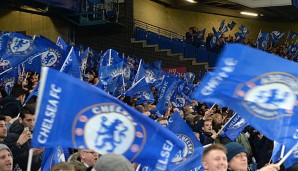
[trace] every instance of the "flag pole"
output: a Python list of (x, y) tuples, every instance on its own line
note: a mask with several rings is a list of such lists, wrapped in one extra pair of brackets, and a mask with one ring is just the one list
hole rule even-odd
[(31, 171), (31, 167), (33, 154), (33, 150), (34, 149), (30, 148), (28, 157), (27, 170), (27, 171)]
[(230, 121), (226, 122), (226, 124), (222, 126), (220, 130), (215, 134), (218, 135), (219, 135), (220, 132), (224, 130), (222, 129), (226, 128), (224, 127), (229, 124), (236, 115), (238, 113), (236, 113), (228, 120)]
[(139, 73), (140, 67), (141, 67), (142, 59), (140, 59), (140, 60), (137, 72), (133, 81), (132, 85), (134, 85), (135, 84), (137, 80), (136, 80)]
[(290, 33), (290, 29), (289, 31), (285, 42), (286, 45), (287, 43), (288, 37)]
[(286, 154), (278, 163), (277, 163), (280, 167), (283, 163), (294, 151), (295, 150), (298, 148), (298, 141)]
[(216, 104), (215, 102), (209, 110), (210, 111), (213, 109)]

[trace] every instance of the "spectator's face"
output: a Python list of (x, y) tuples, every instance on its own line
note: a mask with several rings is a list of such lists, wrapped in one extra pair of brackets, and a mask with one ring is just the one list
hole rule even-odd
[(22, 123), (24, 127), (29, 127), (29, 129), (32, 133), (34, 126), (35, 116), (31, 114), (25, 114), (25, 118), (23, 119), (21, 119), (21, 123)]
[(221, 150), (213, 150), (209, 152), (209, 153), (203, 161), (202, 163), (205, 170), (212, 171), (226, 171), (228, 167), (228, 164), (226, 154)]
[(7, 127), (6, 129), (5, 121), (1, 120), (0, 121), (0, 138), (3, 139), (7, 136)]
[(13, 166), (13, 162), (12, 155), (7, 149), (4, 149), (0, 151), (0, 170), (3, 171), (12, 171)]
[(248, 166), (247, 157), (246, 153), (242, 152), (236, 155), (231, 159), (229, 163), (229, 167), (233, 170), (238, 171), (247, 171)]
[(202, 128), (203, 131), (206, 132), (211, 132), (212, 130), (212, 123), (210, 121), (206, 121), (205, 120), (204, 125)]
[(80, 152), (81, 161), (85, 163), (89, 166), (94, 166), (94, 165), (99, 157), (99, 154), (92, 150), (84, 150)]

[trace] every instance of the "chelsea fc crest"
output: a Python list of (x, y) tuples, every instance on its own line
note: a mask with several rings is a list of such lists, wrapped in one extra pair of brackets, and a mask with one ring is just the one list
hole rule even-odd
[(174, 157), (171, 162), (176, 164), (180, 164), (186, 161), (193, 156), (194, 152), (194, 145), (192, 141), (188, 136), (181, 134), (177, 134), (177, 135), (182, 141), (183, 143), (184, 141), (185, 147), (183, 151), (182, 150), (178, 151), (178, 152)]
[(41, 59), (42, 57), (42, 65), (48, 67), (56, 67), (61, 61), (62, 57), (60, 52), (55, 49), (51, 48), (49, 48), (49, 50), (47, 52), (43, 53)]
[(19, 38), (17, 37), (13, 37), (15, 38), (10, 38), (7, 44), (7, 46), (6, 51), (8, 55), (21, 56), (25, 56), (31, 53), (34, 49), (34, 45), (33, 40)]
[(294, 108), (298, 102), (297, 100), (298, 88), (298, 78), (290, 74), (281, 72), (270, 72), (262, 75), (251, 80), (238, 86), (234, 94), (238, 99), (242, 99), (242, 105), (252, 114), (259, 118), (267, 120), (271, 120), (276, 119), (280, 117), (293, 115)]
[(74, 130), (73, 134), (73, 139), (75, 146), (79, 148), (86, 149), (92, 149), (101, 154), (111, 153), (122, 154), (126, 156), (131, 156), (131, 160), (135, 158), (142, 151), (146, 134), (143, 126), (133, 121), (133, 119), (125, 109), (121, 106), (117, 104), (113, 103), (101, 103), (86, 108), (79, 112), (73, 124)]

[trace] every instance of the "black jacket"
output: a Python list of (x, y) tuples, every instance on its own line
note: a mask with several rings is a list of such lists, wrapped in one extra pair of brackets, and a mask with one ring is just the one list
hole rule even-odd
[[(20, 123), (17, 121), (13, 123), (9, 129), (9, 131), (7, 136), (4, 140), (4, 144), (6, 144), (11, 150), (13, 154), (13, 161), (14, 167), (17, 163), (22, 170), (26, 170), (27, 168), (28, 157), (30, 146), (31, 139), (29, 140), (25, 143), (19, 148), (16, 144), (17, 141), (19, 137), (23, 131), (24, 130), (24, 126)], [(42, 157), (42, 152), (41, 154), (33, 156), (32, 161), (31, 169), (32, 171), (36, 171), (41, 167)]]
[(2, 115), (6, 116), (10, 116), (12, 118), (16, 117), (19, 113), (22, 107), (21, 102), (14, 97), (10, 95), (6, 97), (0, 101), (1, 110), (0, 108), (0, 110)]

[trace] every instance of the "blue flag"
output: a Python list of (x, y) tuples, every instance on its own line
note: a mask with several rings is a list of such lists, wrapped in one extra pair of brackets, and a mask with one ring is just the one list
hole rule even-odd
[(140, 104), (148, 102), (149, 103), (154, 102), (154, 97), (151, 91), (149, 86), (146, 81), (145, 78), (144, 78), (135, 83), (130, 89), (126, 90), (128, 91), (124, 94), (131, 97), (138, 98), (137, 104)]
[(32, 97), (35, 96), (37, 97), (38, 96), (38, 92), (39, 82), (38, 83), (34, 88), (30, 94), (29, 94), (24, 103), (23, 106), (25, 106)]
[(68, 52), (69, 51), (69, 47), (65, 41), (59, 36), (57, 40), (56, 45), (58, 46), (63, 50)]
[(241, 118), (238, 114), (234, 114), (232, 118), (230, 118), (230, 119), (226, 125), (222, 129), (224, 133), (222, 134), (226, 135), (229, 139), (233, 141), (237, 138), (244, 128), (248, 125), (243, 118)]
[(212, 28), (213, 32), (213, 36), (210, 42), (210, 46), (213, 48), (216, 44), (219, 38), (219, 35), (215, 28), (214, 27)]
[(198, 139), (186, 123), (181, 117), (179, 113), (176, 110), (169, 120), (167, 127), (170, 130), (174, 133), (185, 143), (186, 147), (183, 151), (179, 151), (172, 160), (169, 166), (169, 170), (173, 171), (190, 170), (202, 171), (204, 170), (202, 166), (202, 156), (204, 149), (202, 145)]
[(281, 158), (282, 154), (281, 155), (283, 146), (282, 144), (275, 141), (274, 142), (274, 147), (273, 149), (271, 158), (273, 163), (274, 163), (278, 162)]
[(193, 84), (193, 82), (195, 78), (195, 74), (191, 72), (187, 72), (183, 74), (184, 78), (183, 76), (184, 80), (188, 83), (186, 84)]
[(298, 44), (289, 44), (288, 49), (288, 53), (292, 55), (293, 55), (297, 52), (298, 48)]
[(219, 37), (223, 34), (228, 31), (228, 27), (226, 26), (225, 25), (225, 20), (222, 20), (221, 25), (220, 23), (219, 32), (218, 30)]
[(233, 30), (234, 26), (235, 28), (236, 22), (233, 21), (227, 25), (230, 30)]
[(247, 29), (248, 28), (243, 25), (242, 25), (237, 28), (240, 30), (244, 37), (245, 37), (249, 34), (249, 30)]
[(7, 93), (10, 94), (14, 85), (14, 84), (18, 82), (19, 71), (19, 67), (15, 67), (17, 68), (13, 68), (4, 74), (0, 76), (0, 80), (2, 85)]
[[(199, 86), (192, 95), (197, 101), (203, 101), (212, 102), (222, 106), (226, 106), (232, 109), (236, 112), (248, 123), (267, 137), (278, 142), (292, 147), (297, 141), (298, 137), (297, 130), (298, 126), (297, 102), (298, 96), (297, 72), (298, 64), (281, 58), (268, 53), (239, 44), (230, 44), (223, 52), (214, 73), (208, 73)], [(270, 61), (270, 63), (264, 63), (259, 61), (260, 58), (265, 61)]]
[(267, 46), (268, 48), (269, 38), (269, 33), (267, 32), (260, 32), (258, 36), (257, 43), (257, 48), (261, 50), (266, 50)]
[(57, 164), (61, 162), (66, 162), (65, 157), (63, 149), (59, 145), (58, 147), (46, 148), (44, 150), (42, 162), (41, 166), (41, 170), (51, 170), (52, 167)]
[(133, 81), (133, 85), (134, 84), (144, 77), (146, 77), (147, 74), (145, 69), (142, 64), (143, 62), (142, 58), (139, 63), (139, 66), (137, 71), (135, 75), (135, 77)]
[(45, 52), (41, 54), (41, 56), (34, 59), (40, 61), (41, 65), (44, 66), (54, 68), (60, 70), (68, 54), (68, 51), (65, 51), (51, 41), (44, 38), (36, 37), (35, 36), (34, 41), (38, 47), (46, 49), (46, 51)]
[[(204, 171), (203, 167), (202, 166), (202, 156), (204, 149), (200, 142), (192, 131), (186, 123), (181, 117), (177, 111), (176, 110), (169, 120), (168, 125), (167, 123), (167, 128), (177, 135), (185, 144), (185, 149), (178, 152), (175, 156), (170, 162), (169, 166), (167, 170), (170, 171)], [(142, 167), (137, 170), (142, 171), (151, 171), (155, 169), (153, 169), (147, 166), (140, 166)]]
[(78, 78), (82, 80), (82, 75), (77, 57), (74, 51), (74, 47), (72, 47), (61, 68), (60, 71), (68, 74), (74, 77)]
[[(284, 162), (283, 165), (284, 163), (285, 168), (289, 168), (290, 167), (296, 163), (298, 162), (298, 146), (297, 148), (298, 143), (296, 143), (294, 147), (288, 146), (283, 146), (282, 144), (274, 142), (274, 148), (272, 154), (272, 160), (275, 164), (277, 162), (282, 158), (284, 158), (287, 153), (291, 150), (293, 150), (291, 154), (289, 156)], [(285, 149), (282, 149), (283, 148)]]
[(89, 47), (78, 57), (80, 65), (81, 73), (84, 74), (87, 66), (88, 55), (89, 51)]
[(11, 34), (4, 35), (2, 38), (2, 43), (3, 47), (0, 52), (0, 57), (1, 55), (0, 62), (0, 71), (2, 72), (8, 69), (9, 68), (16, 67), (16, 66), (33, 58), (40, 55), (41, 53), (45, 51), (45, 49), (41, 47), (37, 46), (37, 45), (33, 40), (31, 37), (25, 36), (19, 33), (9, 33)]
[(171, 102), (171, 98), (175, 90), (176, 84), (175, 86), (176, 80), (177, 79), (172, 76), (166, 76), (163, 81), (161, 85), (158, 89), (158, 92), (159, 96), (157, 101), (156, 109), (159, 111), (156, 113), (158, 117), (161, 117), (163, 115), (170, 104)]
[(119, 53), (116, 51), (112, 49), (108, 49), (101, 57), (99, 62), (99, 66), (109, 66), (117, 64), (121, 62), (123, 62), (123, 58), (119, 57)]
[(245, 38), (245, 37), (242, 33), (236, 32), (235, 35), (235, 42), (239, 42), (237, 43), (242, 42), (243, 42)]
[(296, 32), (290, 31), (290, 33), (288, 35), (287, 40), (296, 38), (298, 35), (298, 33)]
[(37, 118), (33, 134), (32, 147), (55, 147), (59, 145), (70, 148), (91, 149), (101, 154), (112, 153), (122, 154), (131, 161), (147, 165), (158, 170), (166, 170), (168, 164), (176, 153), (184, 148), (184, 144), (173, 133), (129, 106), (94, 86), (87, 83), (83, 82), (78, 79), (50, 68), (42, 68), (42, 71), (36, 113)]
[(280, 38), (286, 33), (284, 32), (277, 31), (273, 31), (271, 32), (272, 42), (275, 43), (279, 42)]

